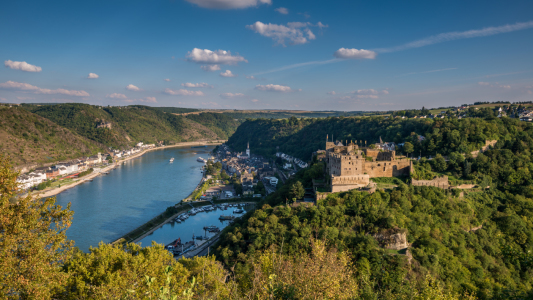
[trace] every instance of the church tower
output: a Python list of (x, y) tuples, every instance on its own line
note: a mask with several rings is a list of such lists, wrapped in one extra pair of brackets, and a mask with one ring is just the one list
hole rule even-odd
[(248, 142), (246, 151), (246, 155), (249, 157), (250, 157), (250, 153), (249, 142)]

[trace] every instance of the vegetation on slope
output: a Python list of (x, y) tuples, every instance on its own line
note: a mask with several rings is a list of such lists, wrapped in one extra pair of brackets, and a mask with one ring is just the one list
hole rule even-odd
[[(137, 105), (121, 107), (103, 107), (84, 104), (68, 103), (70, 104), (42, 105), (23, 105), (23, 107), (60, 125), (70, 129), (87, 138), (113, 148), (120, 148), (133, 145), (140, 141), (147, 143), (156, 143), (161, 140), (166, 144), (202, 139), (217, 139), (221, 137), (205, 126), (180, 116), (150, 107)], [(111, 128), (104, 127), (96, 128), (103, 122), (111, 123)]]
[[(412, 142), (423, 151), (430, 142), (438, 141), (440, 151), (449, 153), (447, 161), (442, 158), (415, 162), (417, 172), (423, 171), (429, 174), (448, 174), (462, 180), (472, 180), (483, 188), (474, 191), (444, 190), (433, 187), (413, 187), (397, 181), (398, 187), (392, 190), (379, 190), (373, 194), (356, 191), (331, 194), (316, 207), (288, 207), (284, 205), (291, 196), (291, 186), (300, 181), (306, 187), (312, 187), (311, 179), (323, 177), (322, 164), (317, 162), (310, 168), (300, 172), (276, 193), (268, 197), (262, 209), (254, 211), (225, 231), (217, 249), (217, 257), (228, 265), (236, 265), (236, 270), (249, 270), (249, 256), (275, 247), (287, 255), (309, 251), (307, 240), (311, 237), (323, 240), (336, 249), (350, 253), (358, 272), (367, 270), (371, 287), (367, 295), (371, 298), (382, 296), (390, 291), (401, 294), (405, 283), (420, 284), (428, 274), (455, 293), (472, 295), (484, 299), (524, 299), (533, 296), (533, 163), (530, 156), (533, 145), (533, 125), (506, 118), (489, 120), (480, 119), (425, 121), (404, 121), (398, 122), (375, 119), (359, 120), (329, 120), (330, 125), (346, 125), (338, 129), (344, 134), (355, 132), (363, 137), (367, 131), (378, 132), (387, 128), (386, 134), (410, 136), (409, 131), (426, 132), (429, 142)], [(410, 253), (389, 250), (378, 236), (406, 232)], [(475, 158), (457, 152), (461, 144), (468, 149), (479, 141), (492, 138), (500, 140), (497, 144)], [(310, 124), (294, 134), (300, 136), (315, 124)], [(361, 131), (353, 130), (352, 124), (360, 124)], [(296, 139), (289, 136), (286, 141)]]
[(93, 155), (100, 151), (102, 151), (104, 147), (54, 123), (47, 119), (17, 107), (0, 106), (0, 152), (9, 156), (15, 166), (18, 166), (30, 163), (42, 163), (51, 162)]
[(187, 118), (205, 126), (210, 129), (218, 135), (222, 139), (228, 139), (236, 130), (241, 123), (241, 121), (237, 121), (226, 114), (214, 113), (201, 113), (199, 114), (192, 114), (187, 116)]
[[(175, 260), (161, 244), (143, 248), (136, 244), (116, 245), (101, 244), (85, 253), (73, 248), (73, 243), (66, 239), (65, 232), (72, 220), (72, 212), (55, 205), (55, 198), (33, 201), (30, 194), (17, 202), (12, 198), (17, 189), (16, 176), (6, 158), (0, 155), (0, 214), (1, 218), (0, 243), (0, 275), (3, 279), (0, 283), (0, 298), (5, 299), (205, 299), (350, 299), (367, 296), (375, 288), (369, 284), (366, 271), (357, 271), (349, 254), (326, 246), (322, 241), (310, 240), (309, 254), (303, 253), (292, 255), (282, 254), (274, 249), (251, 256), (248, 261), (249, 270), (227, 270), (214, 256)], [(456, 299), (457, 295), (447, 291), (429, 276), (422, 284), (417, 286), (405, 283), (401, 293), (386, 292), (389, 299)]]
[[(495, 119), (470, 118), (462, 119), (447, 118), (443, 119), (403, 119), (399, 118), (385, 119), (381, 117), (361, 118), (342, 118), (310, 119), (301, 119), (293, 118), (281, 120), (269, 120), (265, 119), (249, 120), (243, 123), (228, 141), (229, 146), (238, 151), (243, 151), (246, 147), (248, 140), (255, 153), (269, 156), (274, 155), (278, 146), (280, 151), (306, 160), (310, 159), (313, 151), (324, 149), (327, 134), (330, 140), (353, 141), (363, 146), (378, 142), (381, 136), (383, 141), (400, 143), (409, 142), (414, 145), (413, 154), (425, 156), (437, 154), (447, 155), (453, 152), (466, 153), (481, 149), (485, 144), (485, 140), (496, 140), (504, 142), (520, 132), (533, 131), (532, 124), (509, 118)], [(423, 136), (425, 140), (419, 142), (419, 135)]]

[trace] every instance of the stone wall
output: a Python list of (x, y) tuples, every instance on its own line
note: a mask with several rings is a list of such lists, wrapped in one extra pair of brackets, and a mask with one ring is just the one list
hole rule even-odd
[(410, 160), (396, 160), (392, 161), (385, 161), (369, 162), (365, 162), (363, 168), (363, 172), (369, 175), (371, 178), (376, 177), (387, 177), (408, 176), (411, 172), (412, 168)]
[(447, 189), (449, 188), (448, 176), (443, 175), (439, 177), (435, 177), (431, 180), (420, 180), (412, 179), (411, 185), (415, 186), (432, 186), (440, 188)]

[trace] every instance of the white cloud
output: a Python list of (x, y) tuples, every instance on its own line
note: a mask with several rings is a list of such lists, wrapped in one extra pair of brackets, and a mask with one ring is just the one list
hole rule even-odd
[(220, 76), (225, 77), (236, 77), (237, 75), (232, 73), (230, 70), (226, 70), (225, 72), (221, 73), (220, 72)]
[(279, 12), (281, 14), (287, 15), (289, 13), (288, 9), (283, 7), (278, 7), (280, 8), (276, 8), (275, 11)]
[(379, 93), (377, 90), (371, 89), (361, 89), (356, 91), (353, 93), (367, 95), (371, 95), (371, 94), (375, 95)]
[(111, 94), (107, 94), (106, 96), (107, 98), (120, 99), (127, 99), (127, 96), (123, 94), (117, 93), (113, 93)]
[(293, 90), (288, 86), (277, 85), (271, 84), (267, 84), (269, 85), (256, 85), (255, 89), (262, 91), (266, 91), (283, 92), (292, 92)]
[(262, 4), (266, 4), (271, 5), (273, 1), (269, 0), (186, 0), (186, 1), (204, 8), (215, 9), (242, 9), (250, 7), (255, 7)]
[(495, 27), (488, 27), (481, 29), (471, 30), (460, 32), (453, 32), (443, 33), (401, 45), (396, 47), (375, 49), (376, 52), (383, 53), (392, 52), (421, 47), (444, 42), (460, 39), (489, 36), (504, 33), (533, 28), (533, 20), (528, 22), (520, 22), (510, 25), (506, 25)]
[(250, 75), (251, 76), (246, 76), (247, 79), (250, 79), (255, 80), (256, 78), (255, 77)]
[(95, 79), (99, 78), (99, 75), (98, 75), (94, 73), (89, 73), (87, 77), (89, 79)]
[(374, 59), (376, 56), (376, 52), (370, 50), (360, 49), (353, 49), (341, 48), (334, 52), (334, 56), (338, 58), (345, 59)]
[(132, 84), (130, 84), (126, 86), (126, 89), (132, 91), (134, 91), (137, 92), (142, 90), (136, 86)]
[(191, 88), (213, 88), (215, 87), (206, 83), (182, 83), (181, 86)]
[(357, 98), (362, 98), (360, 99), (365, 98), (377, 99), (380, 97), (377, 95), (357, 95)]
[(335, 91), (331, 91), (326, 93), (329, 95), (336, 95), (336, 92)]
[(7, 99), (2, 97), (0, 97), (0, 101), (7, 101)]
[(245, 58), (239, 55), (232, 55), (230, 51), (220, 50), (213, 51), (206, 49), (193, 48), (193, 50), (188, 52), (187, 57), (190, 61), (201, 64), (209, 64), (214, 65), (223, 64), (234, 65), (240, 62), (248, 62)]
[(257, 99), (252, 99), (251, 102), (256, 102), (254, 103), (259, 102), (261, 102)]
[(501, 85), (497, 82), (493, 83), (485, 82), (478, 82), (478, 85), (483, 86), (495, 87), (498, 88), (511, 89), (511, 86), (509, 85)]
[(90, 96), (86, 91), (80, 90), (81, 91), (74, 90), (58, 89), (52, 90), (48, 89), (44, 89), (25, 83), (21, 83), (12, 81), (8, 81), (4, 83), (0, 83), (0, 89), (5, 89), (21, 91), (25, 91), (32, 92), (36, 94), (59, 94), (73, 96), (79, 96), (83, 97)]
[(317, 37), (313, 33), (309, 27), (312, 26), (317, 26), (324, 27), (324, 25), (320, 22), (316, 25), (309, 22), (291, 22), (287, 23), (287, 26), (283, 25), (273, 24), (270, 23), (266, 24), (258, 21), (251, 25), (246, 25), (246, 29), (250, 29), (263, 36), (271, 38), (279, 44), (285, 46), (285, 41), (288, 40), (290, 44), (294, 45), (303, 44), (307, 43), (309, 40), (313, 40)]
[(386, 95), (390, 92), (386, 89), (381, 90), (369, 89), (360, 89), (352, 93), (356, 95), (354, 96), (345, 96), (340, 98), (343, 99), (353, 99), (353, 97), (357, 98), (358, 99), (378, 99), (380, 94), (381, 95)]
[(19, 100), (23, 100), (21, 101), (28, 100), (32, 100), (36, 98), (32, 97), (25, 97), (17, 96), (16, 98)]
[(211, 72), (220, 70), (220, 66), (215, 64), (216, 65), (204, 65), (199, 68), (203, 69), (205, 71)]
[(166, 89), (165, 89), (163, 93), (171, 95), (191, 96), (204, 96), (204, 93), (201, 91), (192, 91), (184, 89), (174, 90), (168, 88)]
[(6, 60), (5, 62), (4, 60), (5, 67), (11, 68), (12, 69), (24, 71), (29, 72), (41, 72), (42, 68), (38, 66), (32, 65), (24, 61), (21, 62), (17, 61)]
[(144, 102), (157, 103), (157, 101), (155, 97), (145, 97), (144, 100)]
[(164, 81), (168, 82), (172, 81), (171, 80), (167, 78), (168, 79), (164, 79)]
[(240, 93), (223, 93), (219, 95), (222, 98), (227, 99), (238, 98), (247, 97), (244, 94)]

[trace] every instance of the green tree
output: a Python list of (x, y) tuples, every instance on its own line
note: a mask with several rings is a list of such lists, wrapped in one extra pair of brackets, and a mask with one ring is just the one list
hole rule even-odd
[(412, 143), (408, 142), (405, 142), (404, 146), (403, 147), (404, 152), (406, 152), (408, 154), (412, 153), (414, 151), (414, 147)]
[(305, 194), (305, 190), (301, 182), (299, 181), (298, 181), (292, 185), (289, 193), (290, 199), (296, 198), (297, 199), (301, 199), (303, 198)]
[(447, 165), (445, 160), (443, 156), (441, 154), (437, 154), (435, 158), (433, 160), (433, 166), (436, 171), (441, 172), (445, 171), (447, 169)]
[(18, 190), (16, 181), (17, 173), (13, 172), (7, 158), (0, 156), (0, 276), (0, 299), (50, 299), (54, 293), (60, 292), (68, 277), (66, 273), (61, 272), (60, 265), (71, 257), (73, 243), (66, 239), (65, 231), (70, 226), (73, 213), (69, 210), (70, 205), (65, 209), (55, 204), (55, 197), (34, 201), (30, 194), (23, 198), (16, 199)]

